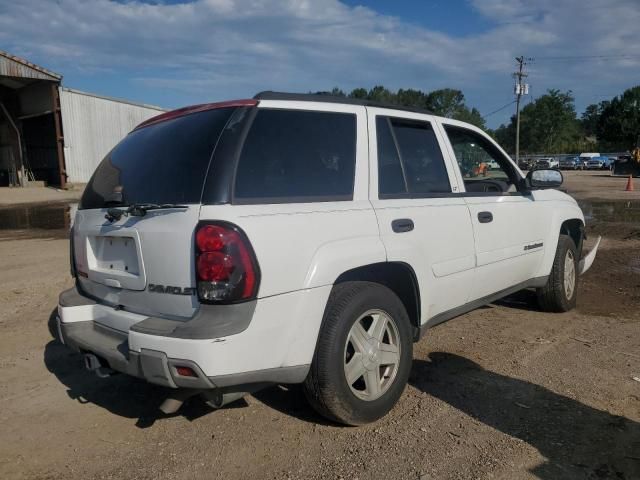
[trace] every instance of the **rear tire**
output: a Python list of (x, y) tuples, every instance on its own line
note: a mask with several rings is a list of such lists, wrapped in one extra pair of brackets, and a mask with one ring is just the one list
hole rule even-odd
[(576, 307), (577, 293), (578, 269), (578, 253), (575, 244), (570, 236), (561, 233), (558, 244), (552, 268), (551, 273), (545, 286), (537, 289), (538, 302), (541, 309), (548, 312), (566, 312)]
[(330, 420), (348, 425), (360, 425), (378, 420), (391, 410), (402, 394), (408, 380), (412, 362), (412, 331), (408, 315), (402, 302), (390, 289), (377, 283), (358, 281), (344, 283), (334, 286), (328, 302), (310, 371), (304, 385), (305, 395), (316, 411)]

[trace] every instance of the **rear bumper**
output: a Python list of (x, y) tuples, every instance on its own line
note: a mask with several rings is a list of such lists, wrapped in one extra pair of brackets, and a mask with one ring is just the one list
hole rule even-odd
[[(313, 354), (323, 312), (331, 287), (327, 286), (284, 294), (259, 300), (249, 310), (246, 305), (218, 317), (201, 317), (196, 324), (202, 327), (194, 330), (186, 325), (196, 319), (197, 315), (188, 322), (168, 320), (131, 313), (98, 303), (84, 296), (75, 287), (60, 294), (58, 310), (58, 323), (61, 340), (75, 351), (94, 354), (113, 370), (144, 379), (152, 383), (174, 388), (194, 388), (201, 389), (222, 388), (261, 383), (301, 383), (306, 377)], [(208, 338), (183, 338), (188, 331), (205, 331), (212, 335)], [(180, 376), (176, 368), (180, 366), (190, 367), (197, 377)], [(244, 325), (240, 332), (236, 333), (238, 324)], [(249, 320), (242, 318), (243, 314), (249, 315)], [(214, 323), (221, 328), (211, 328)]]
[[(92, 353), (113, 370), (147, 380), (149, 382), (172, 388), (183, 388), (211, 389), (216, 387), (195, 363), (186, 359), (171, 359), (167, 357), (166, 353), (153, 350), (142, 349), (138, 352), (129, 350), (127, 334), (111, 329), (93, 321), (87, 321), (68, 323), (64, 323), (58, 318), (59, 330), (62, 342), (70, 348), (81, 353)], [(175, 369), (179, 366), (190, 367), (197, 377), (188, 377), (179, 375)]]

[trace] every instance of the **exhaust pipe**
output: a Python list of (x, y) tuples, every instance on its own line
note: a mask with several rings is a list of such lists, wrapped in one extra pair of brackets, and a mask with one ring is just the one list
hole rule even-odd
[(221, 389), (206, 390), (181, 388), (180, 389), (172, 390), (168, 397), (162, 403), (159, 408), (163, 413), (168, 415), (176, 413), (179, 410), (186, 400), (196, 395), (201, 394), (206, 404), (213, 408), (218, 409), (245, 396), (249, 392), (244, 392), (222, 393)]
[(96, 374), (99, 378), (107, 378), (115, 373), (111, 368), (103, 366), (103, 365), (99, 357), (91, 353), (84, 353), (83, 356), (84, 365), (87, 370), (92, 372)]
[(242, 398), (248, 394), (248, 392), (238, 392), (222, 393), (222, 391), (218, 389), (213, 390), (208, 390), (202, 393), (206, 404), (213, 408), (217, 409), (221, 408), (226, 405)]
[(186, 400), (201, 392), (201, 390), (193, 389), (182, 388), (180, 389), (172, 390), (168, 397), (162, 403), (159, 408), (164, 414), (168, 415), (176, 413), (180, 408)]

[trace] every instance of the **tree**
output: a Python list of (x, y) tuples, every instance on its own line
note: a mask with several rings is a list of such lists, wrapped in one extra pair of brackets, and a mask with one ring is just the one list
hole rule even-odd
[[(511, 152), (515, 152), (515, 120), (512, 116), (510, 123), (506, 125), (502, 123), (493, 133), (496, 140), (506, 151)], [(521, 144), (521, 148), (524, 152), (526, 149), (522, 148), (523, 146)]]
[(423, 92), (419, 90), (409, 89), (399, 89), (396, 95), (396, 102), (400, 105), (404, 106), (422, 108), (426, 109), (426, 103), (427, 95)]
[(485, 121), (480, 112), (474, 107), (470, 110), (466, 106), (457, 112), (452, 118), (462, 121), (470, 123), (478, 127), (486, 130), (486, 126)]
[(349, 97), (357, 99), (367, 99), (368, 97), (368, 92), (366, 89), (362, 88), (357, 88), (353, 90), (350, 92)]
[(368, 93), (368, 99), (374, 101), (391, 104), (396, 103), (396, 95), (383, 86), (379, 85), (373, 87)]
[(368, 90), (361, 88), (355, 88), (348, 95), (338, 87), (334, 87), (330, 92), (316, 92), (320, 93), (329, 93), (335, 96), (348, 96), (349, 98), (369, 100), (387, 104), (418, 108), (428, 110), (438, 115), (467, 122), (486, 130), (484, 118), (476, 108), (470, 108), (466, 105), (464, 95), (460, 90), (450, 89), (441, 89), (426, 93), (420, 90), (412, 89), (400, 89), (396, 92), (391, 91), (380, 84)]
[(597, 104), (592, 104), (587, 106), (581, 117), (581, 122), (586, 136), (595, 136), (596, 134), (598, 122), (601, 114), (603, 110), (609, 103), (608, 101), (604, 101)]
[(438, 115), (452, 118), (462, 110), (466, 108), (464, 104), (464, 94), (459, 90), (446, 88), (433, 91), (427, 95), (426, 104), (428, 109)]
[(602, 110), (597, 123), (596, 132), (600, 146), (604, 149), (617, 150), (630, 150), (634, 148), (640, 134), (640, 86), (636, 86), (625, 91), (621, 96), (617, 96), (607, 103)]
[(484, 119), (478, 110), (475, 108), (470, 109), (466, 106), (464, 94), (459, 90), (446, 88), (433, 91), (426, 95), (425, 107), (434, 113), (434, 114), (471, 123), (481, 128), (486, 128)]
[[(571, 91), (564, 92), (552, 89), (526, 106), (521, 110), (520, 143), (523, 152), (529, 152), (560, 153), (577, 150), (584, 143), (581, 125), (577, 119), (574, 104), (574, 99)], [(496, 137), (503, 146), (512, 151), (515, 146), (515, 130), (516, 118), (514, 114), (509, 125), (501, 125), (496, 131)]]

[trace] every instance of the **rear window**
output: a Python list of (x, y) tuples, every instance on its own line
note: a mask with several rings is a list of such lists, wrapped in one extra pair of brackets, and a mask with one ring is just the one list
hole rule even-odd
[(85, 209), (100, 208), (138, 203), (200, 203), (204, 180), (212, 153), (218, 138), (234, 108), (222, 108), (192, 114), (166, 121), (134, 131), (127, 136), (101, 161), (88, 184), (81, 199), (80, 208)]
[(237, 168), (234, 192), (234, 203), (267, 203), (351, 200), (353, 195), (356, 149), (356, 118), (355, 114), (295, 110), (259, 109), (245, 141)]

